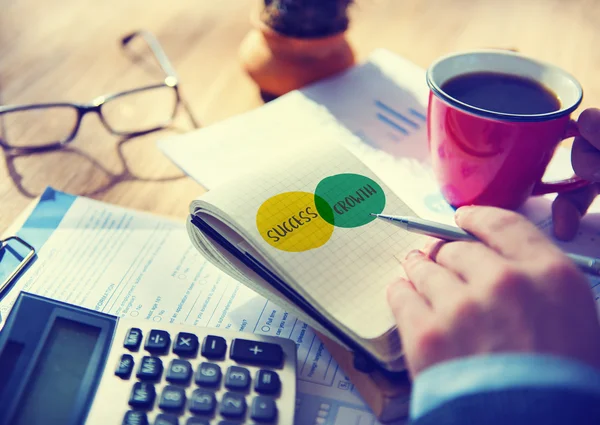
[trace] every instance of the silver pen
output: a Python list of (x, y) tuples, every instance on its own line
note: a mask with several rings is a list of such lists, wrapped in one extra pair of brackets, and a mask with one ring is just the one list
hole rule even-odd
[[(473, 235), (458, 227), (414, 217), (384, 215), (384, 214), (372, 214), (371, 215), (402, 228), (408, 231), (425, 235), (448, 241), (477, 241), (478, 239)], [(576, 254), (565, 253), (583, 272), (600, 277), (600, 259)]]

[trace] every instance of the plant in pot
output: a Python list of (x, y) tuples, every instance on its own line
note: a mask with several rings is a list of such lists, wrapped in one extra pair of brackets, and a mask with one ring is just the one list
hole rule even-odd
[(346, 35), (349, 24), (348, 10), (353, 0), (260, 0), (259, 7), (252, 17), (254, 28), (247, 34), (240, 47), (240, 57), (244, 68), (257, 84), (263, 93), (273, 96), (278, 96), (318, 80), (338, 73), (355, 64), (355, 55)]

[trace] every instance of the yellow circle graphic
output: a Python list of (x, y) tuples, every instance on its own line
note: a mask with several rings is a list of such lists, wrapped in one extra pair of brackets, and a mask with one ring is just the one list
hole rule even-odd
[(320, 247), (328, 241), (333, 233), (334, 227), (322, 218), (316, 208), (314, 194), (305, 192), (286, 192), (272, 197), (265, 201), (259, 208), (256, 219), (258, 231), (267, 243), (278, 249), (290, 252), (301, 252)]

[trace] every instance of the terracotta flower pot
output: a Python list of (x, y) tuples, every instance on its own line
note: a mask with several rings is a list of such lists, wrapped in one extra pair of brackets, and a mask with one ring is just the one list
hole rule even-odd
[(355, 64), (355, 54), (346, 36), (346, 31), (324, 37), (310, 38), (297, 38), (284, 35), (274, 30), (256, 17), (252, 17), (254, 28), (249, 32), (241, 44), (239, 54), (243, 67), (264, 93), (279, 96), (313, 82), (336, 74), (347, 69)]

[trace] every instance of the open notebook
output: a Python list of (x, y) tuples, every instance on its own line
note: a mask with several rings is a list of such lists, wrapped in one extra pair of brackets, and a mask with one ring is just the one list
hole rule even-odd
[(300, 318), (320, 332), (358, 354), (376, 362), (389, 370), (401, 370), (403, 366), (400, 343), (393, 318), (386, 301), (386, 286), (404, 274), (397, 257), (422, 246), (425, 238), (376, 219), (370, 213), (415, 215), (374, 173), (344, 147), (329, 140), (307, 142), (286, 141), (285, 153), (274, 154), (269, 165), (213, 189), (191, 203), (188, 229), (192, 242), (200, 252), (221, 269)]

